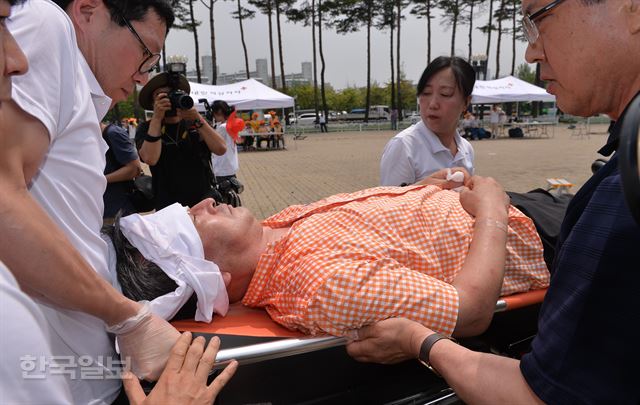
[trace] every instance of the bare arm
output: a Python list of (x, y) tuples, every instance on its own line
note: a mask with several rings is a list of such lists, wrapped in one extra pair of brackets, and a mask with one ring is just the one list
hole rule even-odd
[[(440, 340), (433, 345), (429, 355), (429, 362), (445, 379), (464, 402), (475, 404), (494, 404), (498, 403), (519, 404), (542, 403), (523, 378), (517, 360), (491, 354), (474, 352), (447, 340)], [(421, 344), (433, 331), (416, 322), (401, 318), (392, 318), (358, 330), (358, 340), (347, 344), (347, 352), (359, 361), (386, 363), (395, 363), (408, 359), (418, 359)]]
[(179, 113), (182, 119), (194, 121), (199, 121), (202, 125), (197, 129), (201, 138), (207, 145), (212, 154), (223, 155), (226, 151), (226, 144), (224, 138), (216, 131), (208, 123), (197, 111), (195, 107), (186, 111), (180, 111)]
[(458, 292), (459, 298), (459, 310), (457, 324), (453, 335), (460, 336), (472, 336), (483, 332), (489, 326), (500, 291), (504, 274), (506, 255), (508, 208), (509, 199), (499, 184), (490, 178), (483, 178), (475, 176), (469, 184), (470, 189), (462, 192), (460, 198), (463, 207), (472, 215), (476, 217), (471, 246), (462, 268), (452, 283)]
[[(163, 120), (167, 111), (171, 110), (171, 103), (166, 93), (158, 93), (154, 100), (154, 113), (149, 123), (147, 134), (152, 137), (159, 138), (163, 135), (161, 134)], [(161, 140), (151, 142), (144, 140), (138, 152), (141, 160), (148, 164), (150, 166), (155, 166), (161, 156), (162, 144)]]
[(136, 160), (131, 161), (125, 165), (111, 173), (105, 175), (108, 183), (113, 183), (125, 181), (132, 180), (139, 175), (142, 171), (140, 161), (139, 159), (134, 159)]
[(34, 176), (44, 159), (49, 143), (47, 130), (37, 119), (25, 113), (12, 102), (2, 103), (2, 115), (11, 119), (0, 119), (0, 194), (4, 196), (0, 200), (0, 255), (23, 289), (30, 294), (62, 307), (89, 313), (103, 320), (108, 324), (113, 324), (137, 313), (139, 304), (125, 298), (95, 272), (68, 240), (64, 234), (28, 192), (26, 184)]
[(475, 352), (449, 341), (441, 340), (434, 345), (430, 353), (430, 362), (435, 369), (439, 371), (444, 378), (464, 402), (475, 404), (492, 404), (501, 403), (524, 404), (544, 404), (531, 389), (522, 375), (519, 367), (520, 362), (514, 359), (486, 353)]
[[(155, 166), (160, 158), (162, 147), (162, 140), (151, 142), (144, 140), (138, 152), (141, 160), (148, 164), (150, 166)], [(161, 138), (162, 119), (158, 119), (154, 113), (154, 117), (150, 121), (147, 133), (149, 136)]]

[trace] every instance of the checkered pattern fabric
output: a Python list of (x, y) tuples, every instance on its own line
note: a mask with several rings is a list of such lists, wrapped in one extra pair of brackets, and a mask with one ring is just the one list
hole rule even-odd
[[(461, 206), (458, 193), (431, 186), (380, 187), (349, 194), (336, 195), (309, 205), (290, 207), (264, 221), (264, 225), (274, 228), (291, 227), (289, 233), (263, 253), (243, 302), (246, 306), (265, 307), (273, 319), (286, 327), (312, 334), (344, 335), (347, 331), (391, 317), (405, 317), (419, 322), (441, 333), (451, 334), (455, 328), (458, 309), (458, 293), (451, 284), (463, 264), (471, 243), (474, 220)], [(509, 213), (506, 272), (501, 295), (546, 287), (549, 281), (549, 274), (543, 259), (543, 248), (532, 221), (512, 206)]]

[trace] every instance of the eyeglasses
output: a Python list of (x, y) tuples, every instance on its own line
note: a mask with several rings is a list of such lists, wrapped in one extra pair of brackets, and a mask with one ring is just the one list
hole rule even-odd
[(139, 74), (144, 74), (149, 73), (156, 68), (158, 64), (161, 57), (160, 53), (152, 53), (149, 49), (144, 43), (139, 35), (127, 19), (120, 13), (120, 17), (124, 23), (131, 32), (136, 38), (142, 46), (144, 50), (145, 55), (149, 55), (142, 61), (138, 69)]
[(522, 24), (524, 28), (525, 35), (530, 45), (534, 45), (539, 36), (539, 31), (535, 23), (535, 20), (539, 19), (541, 16), (554, 8), (565, 0), (555, 0), (534, 13), (532, 14), (525, 14), (522, 20)]

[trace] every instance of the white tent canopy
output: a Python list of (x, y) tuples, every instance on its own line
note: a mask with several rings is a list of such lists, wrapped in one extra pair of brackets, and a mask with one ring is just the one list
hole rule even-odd
[(235, 106), (237, 110), (244, 110), (293, 107), (295, 103), (294, 98), (279, 92), (253, 79), (249, 79), (244, 81), (238, 82), (232, 84), (216, 86), (190, 82), (191, 91), (190, 94), (197, 104), (199, 99), (206, 98), (210, 103), (216, 100), (224, 100), (230, 105)]
[(500, 79), (487, 81), (476, 80), (472, 95), (472, 104), (484, 104), (508, 102), (548, 101), (549, 102), (555, 102), (555, 97), (542, 88), (529, 83), (512, 76), (508, 76)]

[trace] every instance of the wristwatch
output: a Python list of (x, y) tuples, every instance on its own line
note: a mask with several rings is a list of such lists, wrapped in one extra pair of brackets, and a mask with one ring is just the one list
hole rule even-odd
[(431, 349), (436, 342), (440, 340), (445, 339), (451, 340), (455, 342), (455, 340), (449, 337), (438, 333), (434, 333), (425, 338), (421, 345), (419, 354), (418, 359), (421, 363), (435, 374), (440, 377), (441, 376), (432, 366), (429, 361), (429, 356)]

